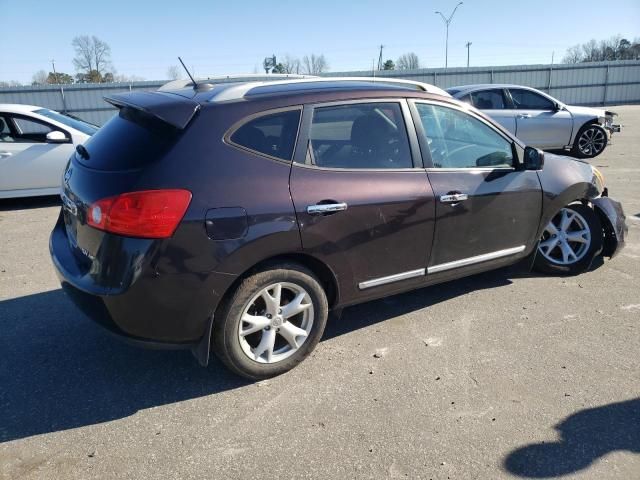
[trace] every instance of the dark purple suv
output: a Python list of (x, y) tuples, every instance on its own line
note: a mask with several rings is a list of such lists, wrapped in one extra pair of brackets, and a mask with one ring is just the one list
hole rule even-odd
[(620, 204), (608, 198), (601, 174), (587, 163), (547, 154), (526, 146), (473, 107), (455, 100), (438, 88), (416, 82), (364, 79), (302, 79), (264, 83), (202, 84), (178, 90), (116, 95), (108, 99), (120, 112), (74, 153), (64, 174), (61, 214), (50, 238), (50, 253), (65, 291), (81, 310), (110, 330), (135, 343), (167, 348), (190, 348), (205, 366), (211, 349), (236, 373), (256, 379), (283, 373), (302, 361), (319, 342), (330, 310), (524, 261), (545, 272), (574, 274), (588, 269), (596, 255), (612, 256), (623, 245), (626, 225)]

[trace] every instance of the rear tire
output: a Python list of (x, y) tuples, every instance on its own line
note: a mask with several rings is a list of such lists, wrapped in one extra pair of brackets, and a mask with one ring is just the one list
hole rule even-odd
[(256, 380), (272, 377), (283, 373), (295, 367), (311, 353), (321, 338), (326, 324), (328, 313), (327, 297), (323, 288), (312, 272), (297, 264), (281, 264), (245, 278), (217, 313), (214, 320), (213, 337), (214, 352), (230, 370), (249, 379)]
[(538, 244), (534, 266), (535, 269), (543, 273), (573, 275), (588, 271), (595, 257), (601, 253), (603, 245), (603, 231), (599, 216), (590, 208), (580, 204), (572, 204), (563, 208), (554, 216), (546, 227)]
[(608, 138), (606, 130), (601, 126), (595, 123), (585, 125), (581, 128), (576, 136), (572, 150), (572, 154), (579, 158), (594, 158), (604, 151), (608, 142)]

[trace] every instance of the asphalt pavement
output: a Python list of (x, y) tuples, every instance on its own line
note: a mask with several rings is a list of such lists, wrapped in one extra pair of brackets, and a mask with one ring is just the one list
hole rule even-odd
[(82, 317), (61, 292), (48, 255), (48, 236), (60, 210), (56, 198), (0, 201), (0, 479), (149, 479), (348, 478), (485, 479), (522, 478), (640, 479), (640, 106), (614, 107), (624, 128), (604, 154), (592, 161), (604, 174), (611, 196), (623, 202), (630, 229), (627, 246), (616, 258), (599, 263), (588, 273), (574, 277), (554, 277), (500, 270), (350, 308), (337, 320), (332, 320), (314, 354), (289, 374), (255, 384), (232, 375), (215, 359), (206, 370), (188, 352), (139, 350), (122, 344)]

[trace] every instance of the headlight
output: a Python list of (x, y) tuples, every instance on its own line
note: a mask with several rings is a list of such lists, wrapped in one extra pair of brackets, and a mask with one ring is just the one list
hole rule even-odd
[(593, 175), (592, 177), (592, 181), (593, 185), (597, 188), (598, 192), (603, 192), (603, 191), (605, 187), (605, 180), (603, 175), (596, 167), (592, 166), (591, 165)]

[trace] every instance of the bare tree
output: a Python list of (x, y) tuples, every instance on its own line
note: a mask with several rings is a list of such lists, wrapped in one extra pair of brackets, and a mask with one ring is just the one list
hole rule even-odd
[(75, 55), (73, 63), (77, 71), (86, 75), (93, 75), (100, 78), (107, 73), (107, 70), (112, 67), (111, 62), (111, 50), (108, 44), (95, 36), (82, 35), (74, 37), (72, 41), (72, 45), (75, 51)]
[(0, 88), (11, 87), (22, 86), (22, 83), (16, 80), (11, 80), (9, 81), (0, 81)]
[(44, 70), (39, 70), (33, 75), (32, 80), (32, 85), (43, 85), (47, 84), (48, 73)]
[(301, 63), (299, 58), (286, 54), (283, 61), (281, 62), (283, 66), (285, 73), (290, 74), (299, 74), (301, 67)]
[(563, 58), (563, 63), (574, 64), (578, 63), (582, 61), (582, 51), (580, 45), (576, 45), (569, 48), (565, 54)]
[(178, 80), (183, 78), (182, 75), (182, 71), (179, 66), (173, 65), (169, 67), (168, 67), (166, 75), (169, 80)]
[(416, 69), (420, 68), (420, 64), (419, 57), (413, 52), (409, 52), (404, 54), (399, 57), (396, 63), (396, 68), (400, 70)]
[(318, 55), (312, 54), (309, 56), (304, 56), (302, 60), (302, 65), (303, 73), (314, 75), (316, 75), (327, 71), (329, 67), (328, 63), (326, 59), (323, 54)]

